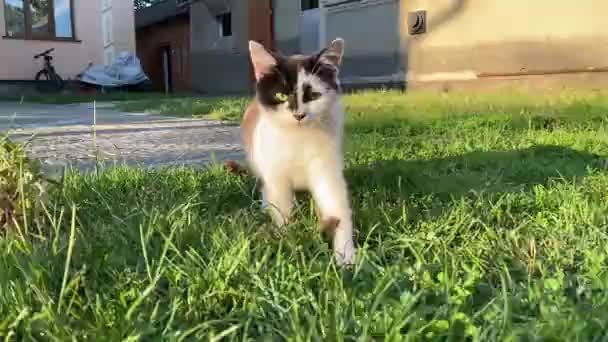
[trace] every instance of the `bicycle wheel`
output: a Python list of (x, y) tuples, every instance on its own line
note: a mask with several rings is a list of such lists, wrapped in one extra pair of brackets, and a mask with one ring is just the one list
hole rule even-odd
[(48, 70), (40, 70), (36, 75), (35, 79), (37, 80), (35, 81), (47, 81), (50, 86), (51, 86), (53, 90), (62, 90), (64, 86), (64, 82), (63, 80), (58, 74), (49, 72)]
[(35, 79), (37, 81), (46, 81), (50, 80), (50, 78), (47, 70), (41, 70), (36, 74)]

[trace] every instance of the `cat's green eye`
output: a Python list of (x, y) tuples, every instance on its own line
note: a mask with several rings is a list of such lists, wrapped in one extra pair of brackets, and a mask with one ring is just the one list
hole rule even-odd
[(275, 99), (280, 102), (286, 102), (288, 100), (288, 96), (286, 94), (279, 92), (275, 94)]
[(311, 94), (311, 99), (312, 101), (316, 100), (320, 98), (322, 94), (320, 92), (316, 92), (314, 90)]

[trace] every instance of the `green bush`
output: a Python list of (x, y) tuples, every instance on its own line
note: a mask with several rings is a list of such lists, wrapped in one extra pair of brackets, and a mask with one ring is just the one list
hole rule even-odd
[(43, 198), (47, 188), (44, 178), (41, 176), (39, 164), (27, 158), (24, 145), (12, 142), (6, 137), (0, 138), (0, 226), (3, 230), (11, 228), (15, 228), (22, 232), (21, 228), (28, 229), (28, 218), (36, 218), (39, 207), (40, 200)]

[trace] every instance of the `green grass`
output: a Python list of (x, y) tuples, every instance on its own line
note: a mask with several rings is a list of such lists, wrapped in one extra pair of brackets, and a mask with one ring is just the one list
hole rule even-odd
[(352, 271), (336, 269), (329, 246), (317, 231), (309, 197), (302, 196), (294, 225), (280, 231), (273, 230), (268, 216), (260, 210), (251, 179), (240, 179), (213, 167), (203, 172), (184, 167), (155, 171), (119, 168), (88, 175), (71, 174), (55, 194), (46, 225), (30, 224), (24, 241), (13, 228), (0, 238), (0, 334), (16, 340), (220, 340), (257, 340), (268, 336), (276, 339), (329, 341), (380, 338), (391, 340), (504, 340), (601, 341), (608, 336), (608, 98), (602, 93), (571, 92), (548, 94), (407, 94), (373, 92), (348, 96), (347, 175), (351, 190), (359, 251), (357, 264)]
[[(589, 91), (569, 90), (538, 92), (526, 92), (514, 89), (506, 89), (499, 92), (491, 92), (480, 94), (465, 92), (458, 92), (438, 94), (431, 92), (412, 92), (405, 95), (397, 91), (358, 92), (344, 96), (344, 102), (351, 118), (359, 125), (370, 125), (376, 127), (381, 124), (395, 120), (426, 120), (452, 116), (484, 113), (505, 114), (529, 114), (534, 113), (541, 116), (566, 115), (577, 115), (582, 111), (590, 115), (603, 115), (608, 107), (608, 93), (601, 91)], [(186, 117), (204, 117), (228, 120), (239, 120), (250, 99), (237, 97), (207, 97), (185, 96), (170, 97), (160, 96), (150, 96), (143, 98), (128, 99), (117, 103), (117, 109), (128, 112), (147, 112)]]
[(89, 94), (85, 92), (79, 93), (67, 93), (40, 95), (29, 95), (21, 97), (0, 97), (0, 101), (22, 101), (31, 103), (52, 104), (63, 104), (84, 103), (96, 101), (118, 102), (133, 101), (143, 101), (151, 99), (166, 99), (181, 98), (188, 97), (185, 95), (165, 95), (164, 93), (133, 91), (111, 91), (103, 94), (99, 93), (91, 93)]
[(250, 99), (239, 97), (196, 97), (170, 98), (152, 98), (140, 100), (127, 101), (117, 104), (116, 108), (122, 111), (131, 112), (148, 112), (174, 116), (183, 117), (193, 117), (200, 118), (202, 117), (225, 120), (237, 120), (241, 117)]

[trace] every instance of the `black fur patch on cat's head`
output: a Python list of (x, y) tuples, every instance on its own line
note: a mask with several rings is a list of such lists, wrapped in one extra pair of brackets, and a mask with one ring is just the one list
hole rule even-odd
[[(287, 101), (290, 109), (294, 112), (297, 108), (298, 100), (298, 91), (302, 92), (302, 101), (306, 103), (315, 99), (318, 93), (313, 91), (309, 84), (300, 84), (301, 89), (298, 89), (298, 77), (303, 74), (308, 76), (313, 75), (320, 81), (316, 83), (319, 91), (319, 83), (327, 90), (339, 91), (338, 79), (338, 68), (341, 62), (344, 44), (343, 39), (336, 39), (328, 47), (315, 54), (309, 55), (299, 55), (285, 56), (276, 52), (268, 52), (258, 43), (250, 42), (250, 50), (256, 78), (256, 91), (261, 104), (268, 107), (275, 107)], [(281, 94), (281, 98), (277, 98), (277, 94)]]

